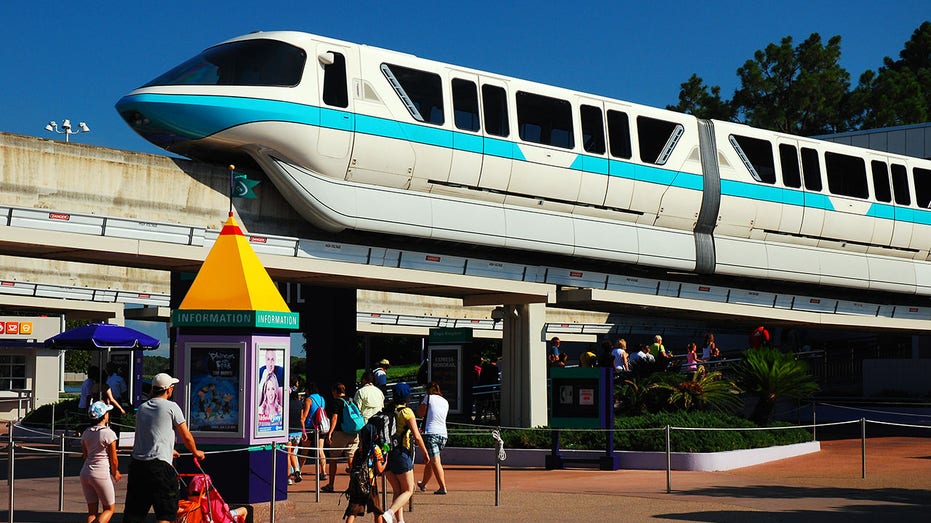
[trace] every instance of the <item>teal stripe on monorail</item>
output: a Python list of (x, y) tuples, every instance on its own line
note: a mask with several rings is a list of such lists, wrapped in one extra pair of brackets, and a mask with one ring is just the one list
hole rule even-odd
[[(239, 125), (260, 121), (280, 121), (362, 133), (521, 161), (527, 161), (518, 144), (507, 140), (453, 131), (427, 125), (414, 124), (292, 102), (240, 97), (205, 95), (137, 94), (123, 97), (117, 105), (120, 110), (137, 109), (158, 124), (185, 138), (200, 139)], [(703, 189), (703, 175), (580, 154), (568, 168), (585, 172), (699, 191)], [(767, 185), (721, 179), (721, 195), (835, 211), (829, 195)], [(892, 219), (931, 226), (931, 211), (874, 203), (865, 215), (883, 219)], [(160, 120), (161, 110), (149, 110), (154, 105), (170, 108), (171, 124)]]

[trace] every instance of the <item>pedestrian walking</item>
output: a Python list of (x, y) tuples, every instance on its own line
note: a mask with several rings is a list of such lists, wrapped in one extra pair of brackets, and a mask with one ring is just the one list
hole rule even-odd
[(176, 519), (178, 508), (178, 474), (171, 463), (178, 453), (174, 450), (176, 432), (187, 449), (198, 459), (203, 460), (205, 456), (197, 447), (178, 404), (170, 400), (178, 380), (165, 373), (160, 373), (153, 378), (151, 398), (140, 405), (137, 411), (135, 440), (130, 466), (123, 522), (128, 523), (143, 523), (151, 507), (158, 523), (170, 523)]
[(108, 523), (115, 512), (115, 492), (114, 483), (122, 479), (118, 468), (117, 445), (117, 436), (109, 427), (109, 413), (114, 407), (101, 401), (96, 401), (88, 408), (88, 416), (96, 423), (83, 431), (81, 438), (82, 456), (84, 463), (79, 476), (84, 496), (87, 503), (87, 523)]
[(440, 496), (448, 493), (440, 455), (446, 444), (448, 437), (446, 422), (449, 409), (449, 403), (441, 394), (439, 383), (431, 382), (426, 385), (426, 395), (418, 408), (418, 416), (424, 418), (424, 426), (423, 437), (430, 463), (424, 467), (422, 480), (417, 483), (419, 491), (424, 492), (432, 476), (436, 477), (439, 488), (433, 493)]
[(388, 455), (388, 460), (386, 477), (393, 490), (392, 505), (381, 515), (386, 523), (403, 523), (403, 508), (413, 494), (415, 486), (413, 467), (414, 443), (418, 446), (424, 454), (424, 465), (428, 466), (431, 460), (417, 425), (414, 413), (406, 404), (411, 395), (411, 387), (402, 381), (394, 386), (394, 414), (396, 418), (396, 430), (394, 439), (397, 443), (391, 449)]

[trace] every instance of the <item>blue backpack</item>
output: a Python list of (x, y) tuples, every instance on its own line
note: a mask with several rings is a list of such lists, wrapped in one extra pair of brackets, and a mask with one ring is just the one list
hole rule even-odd
[(354, 402), (343, 399), (343, 405), (340, 428), (341, 431), (348, 434), (357, 434), (365, 424), (365, 422), (358, 407)]

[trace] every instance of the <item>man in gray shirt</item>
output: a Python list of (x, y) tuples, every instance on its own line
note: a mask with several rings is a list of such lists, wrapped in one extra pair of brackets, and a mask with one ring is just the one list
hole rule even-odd
[(204, 453), (197, 449), (195, 441), (187, 426), (180, 407), (170, 399), (178, 380), (165, 373), (160, 373), (153, 378), (150, 399), (139, 406), (136, 416), (136, 434), (129, 471), (124, 519), (125, 523), (142, 523), (151, 507), (159, 523), (170, 523), (176, 519), (178, 506), (178, 476), (171, 462), (177, 454), (175, 450), (175, 431), (179, 435), (182, 442), (195, 458), (204, 459)]

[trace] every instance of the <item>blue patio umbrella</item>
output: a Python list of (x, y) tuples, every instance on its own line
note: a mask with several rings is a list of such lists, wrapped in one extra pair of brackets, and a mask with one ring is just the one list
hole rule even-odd
[(153, 350), (159, 347), (159, 340), (134, 329), (122, 326), (102, 323), (93, 323), (68, 330), (45, 340), (44, 344), (47, 348), (65, 350), (69, 349), (90, 350), (132, 350), (136, 349)]

